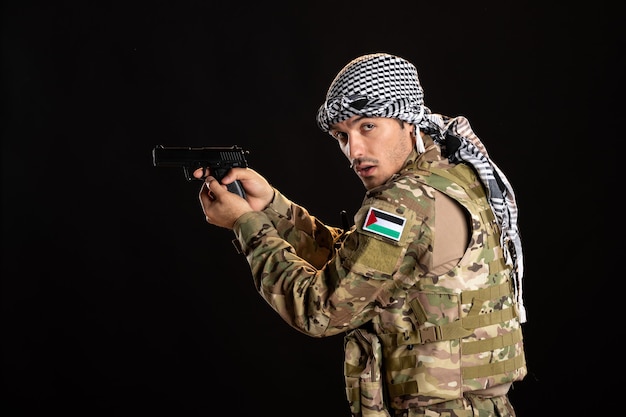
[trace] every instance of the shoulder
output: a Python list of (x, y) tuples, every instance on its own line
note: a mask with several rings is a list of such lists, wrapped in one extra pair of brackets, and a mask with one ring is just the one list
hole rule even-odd
[(422, 228), (428, 228), (424, 215), (427, 210), (423, 209), (415, 210), (416, 203), (435, 207), (432, 203), (418, 203), (419, 200), (428, 201), (429, 197), (416, 197), (423, 194), (423, 190), (416, 192), (422, 186), (413, 180), (404, 178), (394, 183), (392, 187), (381, 187), (368, 193), (361, 206), (354, 218), (354, 226), (342, 248), (342, 253), (352, 271), (370, 277), (389, 278), (398, 267), (404, 257), (408, 246), (420, 236), (424, 234)]
[(367, 193), (366, 197), (363, 201), (362, 208), (369, 207), (374, 207), (389, 211), (401, 216), (413, 214), (417, 218), (421, 218), (429, 216), (433, 210), (435, 197), (437, 190), (430, 185), (428, 176), (421, 175), (415, 172), (405, 172), (400, 174), (392, 181)]
[(356, 231), (371, 237), (398, 246), (404, 246), (413, 239), (414, 235), (427, 219), (432, 218), (435, 205), (434, 201), (436, 190), (424, 183), (418, 176), (403, 174), (390, 183), (368, 192), (355, 218)]

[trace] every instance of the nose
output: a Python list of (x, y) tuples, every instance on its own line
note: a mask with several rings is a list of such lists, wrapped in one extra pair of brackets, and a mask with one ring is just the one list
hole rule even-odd
[(363, 139), (360, 134), (356, 133), (352, 133), (349, 135), (346, 153), (350, 160), (354, 160), (354, 159), (362, 157), (364, 154), (364, 143)]

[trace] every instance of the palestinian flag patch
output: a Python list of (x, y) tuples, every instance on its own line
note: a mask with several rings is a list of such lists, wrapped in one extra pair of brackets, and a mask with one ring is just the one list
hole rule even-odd
[(369, 231), (394, 240), (399, 241), (403, 231), (406, 222), (405, 218), (393, 214), (371, 207), (368, 212), (363, 226), (363, 230)]

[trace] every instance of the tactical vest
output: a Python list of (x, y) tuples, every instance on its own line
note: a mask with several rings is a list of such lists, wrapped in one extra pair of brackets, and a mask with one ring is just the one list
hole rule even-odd
[[(381, 384), (373, 380), (364, 381), (362, 371), (359, 390), (354, 390), (356, 374), (350, 363), (346, 362), (346, 375), (348, 399), (354, 415), (381, 415), (381, 401), (369, 402), (375, 398), (379, 400), (382, 395), (387, 406), (400, 410), (429, 405), (463, 397), (464, 392), (479, 390), (523, 379), (527, 372), (524, 355), (522, 335), (515, 305), (509, 267), (505, 262), (500, 242), (500, 231), (481, 185), (472, 169), (462, 163), (451, 169), (437, 169), (436, 163), (420, 162), (420, 168), (432, 174), (418, 175), (415, 179), (448, 195), (464, 207), (471, 216), (469, 245), (458, 266), (445, 275), (420, 277), (410, 282), (397, 281), (396, 304), (393, 310), (385, 309), (372, 322), (375, 336), (362, 328), (346, 338), (347, 356), (359, 351), (372, 355), (364, 360), (369, 364), (366, 368), (368, 379), (376, 374), (370, 365), (380, 366)], [(366, 339), (375, 340), (367, 347)], [(384, 332), (390, 328), (395, 327), (395, 332)], [(381, 393), (375, 392), (380, 385)]]

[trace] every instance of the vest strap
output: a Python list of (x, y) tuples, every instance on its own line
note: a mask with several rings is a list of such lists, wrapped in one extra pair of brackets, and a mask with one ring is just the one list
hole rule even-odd
[(508, 321), (518, 316), (515, 308), (511, 307), (504, 310), (496, 310), (490, 313), (486, 314), (467, 316), (461, 319), (464, 328), (474, 329)]
[(391, 397), (398, 397), (404, 395), (410, 394), (414, 394), (418, 392), (417, 382), (413, 380), (402, 383), (392, 384), (388, 384), (388, 391)]
[(433, 167), (432, 164), (428, 168), (431, 172), (447, 179), (455, 183), (466, 185), (464, 189), (473, 200), (477, 200), (486, 197), (485, 191), (481, 183), (478, 179), (473, 170), (473, 168), (463, 163), (459, 163), (450, 169), (442, 169)]
[(398, 333), (387, 333), (379, 335), (384, 347), (391, 347), (415, 344), (421, 344), (447, 340), (460, 339), (468, 336), (473, 333), (473, 329), (507, 321), (518, 316), (514, 308), (509, 308), (504, 310), (497, 310), (487, 314), (467, 316), (449, 323), (434, 326), (430, 326), (410, 332)]
[(488, 364), (462, 368), (462, 375), (463, 379), (472, 379), (492, 376), (512, 372), (525, 366), (525, 357), (523, 353), (512, 358), (502, 361), (494, 362)]
[(505, 347), (514, 345), (522, 340), (522, 333), (520, 328), (510, 332), (496, 337), (474, 341), (461, 343), (461, 348), (462, 354), (474, 354), (482, 352), (486, 352)]
[[(519, 356), (505, 360), (482, 365), (462, 368), (462, 379), (471, 379), (489, 377), (516, 371), (526, 365), (524, 353), (522, 351)], [(402, 382), (403, 383), (388, 384), (387, 388), (389, 393), (392, 397), (396, 397), (409, 394), (414, 394), (418, 392), (417, 382), (413, 380)], [(403, 368), (393, 369), (394, 370), (406, 369), (416, 366), (416, 357), (412, 354), (411, 356), (397, 359), (404, 359), (405, 365), (409, 365)], [(512, 334), (521, 333), (519, 330)], [(513, 338), (517, 337), (512, 335)]]
[(461, 304), (467, 304), (472, 303), (473, 299), (490, 300), (495, 300), (507, 295), (512, 296), (512, 291), (510, 281), (507, 281), (501, 284), (480, 289), (476, 290), (466, 290), (461, 293)]

